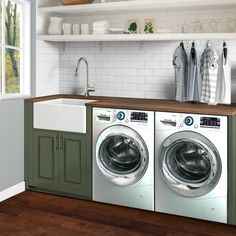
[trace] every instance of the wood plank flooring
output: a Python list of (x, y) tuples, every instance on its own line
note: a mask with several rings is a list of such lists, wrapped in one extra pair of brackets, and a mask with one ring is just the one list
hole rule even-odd
[(236, 227), (232, 226), (187, 218), (169, 215), (122, 207), (75, 199), (40, 193), (27, 191), (12, 198), (0, 203), (0, 236), (83, 236), (145, 236), (149, 235), (164, 236), (236, 236)]

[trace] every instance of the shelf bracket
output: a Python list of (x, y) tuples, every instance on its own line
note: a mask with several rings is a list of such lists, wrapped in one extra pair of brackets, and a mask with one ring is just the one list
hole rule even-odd
[(142, 51), (144, 47), (144, 42), (142, 40), (139, 44), (139, 48), (141, 52)]
[(99, 51), (102, 52), (103, 50), (103, 42), (99, 42)]
[(61, 42), (61, 47), (62, 51), (65, 51), (66, 45), (65, 47), (65, 42)]

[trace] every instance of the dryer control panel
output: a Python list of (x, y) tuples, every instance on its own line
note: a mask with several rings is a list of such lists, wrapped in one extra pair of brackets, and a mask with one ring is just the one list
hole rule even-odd
[(166, 112), (156, 112), (156, 123), (157, 127), (161, 130), (169, 130), (173, 129), (188, 130), (217, 130), (215, 131), (222, 129), (222, 125), (224, 127), (227, 125), (222, 121), (227, 118), (220, 116), (206, 115), (192, 114), (174, 113)]

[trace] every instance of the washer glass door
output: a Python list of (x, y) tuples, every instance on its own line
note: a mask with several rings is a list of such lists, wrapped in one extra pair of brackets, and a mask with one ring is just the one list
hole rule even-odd
[(130, 185), (136, 183), (144, 174), (147, 168), (148, 164), (148, 151), (144, 141), (140, 135), (135, 131), (127, 126), (119, 125), (114, 125), (104, 130), (100, 135), (97, 141), (96, 148), (96, 161), (98, 166), (101, 171), (109, 180), (117, 185)]
[(210, 192), (215, 187), (219, 180), (221, 175), (221, 161), (219, 153), (213, 144), (205, 137), (197, 133), (190, 131), (182, 131), (169, 136), (163, 143), (161, 150), (160, 166), (162, 175), (171, 189), (181, 195), (189, 197), (197, 197), (202, 196)]

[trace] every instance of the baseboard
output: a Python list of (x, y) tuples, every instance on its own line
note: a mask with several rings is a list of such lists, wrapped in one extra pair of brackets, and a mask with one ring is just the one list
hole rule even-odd
[(21, 183), (15, 185), (7, 189), (0, 192), (0, 202), (1, 202), (18, 194), (25, 191), (25, 182), (21, 182)]

